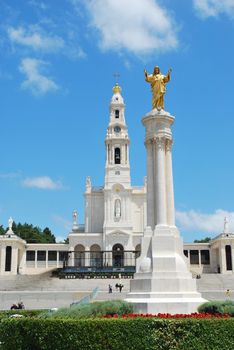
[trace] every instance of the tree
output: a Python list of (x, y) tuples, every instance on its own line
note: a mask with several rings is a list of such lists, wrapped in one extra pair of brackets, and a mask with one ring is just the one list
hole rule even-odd
[(205, 237), (204, 239), (198, 240), (194, 240), (194, 243), (207, 243), (212, 239), (209, 237)]
[[(17, 224), (13, 221), (12, 229), (14, 233), (23, 239), (28, 243), (55, 243), (56, 239), (49, 228), (47, 227), (43, 230), (40, 228), (31, 224), (24, 223), (24, 224), (19, 223)], [(0, 226), (0, 234), (5, 234), (6, 231), (3, 226)]]
[(0, 235), (4, 235), (6, 231), (5, 230), (3, 226), (1, 224), (0, 227)]

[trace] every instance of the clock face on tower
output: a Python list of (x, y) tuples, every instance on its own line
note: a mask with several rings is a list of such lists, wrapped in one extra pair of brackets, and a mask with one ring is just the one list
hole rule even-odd
[(114, 128), (114, 132), (119, 133), (120, 133), (121, 129), (119, 126), (115, 126)]

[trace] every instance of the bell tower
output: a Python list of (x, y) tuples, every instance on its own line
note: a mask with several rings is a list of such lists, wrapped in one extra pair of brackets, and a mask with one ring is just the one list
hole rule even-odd
[(116, 183), (121, 183), (125, 187), (131, 186), (130, 181), (130, 175), (129, 152), (129, 145), (130, 141), (128, 136), (128, 132), (125, 120), (125, 106), (123, 98), (121, 95), (121, 87), (116, 83), (113, 89), (113, 94), (110, 105), (110, 118), (106, 136), (105, 140), (106, 150), (106, 156), (105, 179), (105, 188), (110, 188)]
[(121, 94), (121, 87), (116, 83), (113, 89), (113, 95), (110, 104), (110, 114), (106, 137), (105, 139), (106, 151), (105, 179), (104, 192), (104, 214), (103, 237), (103, 248), (110, 251), (115, 243), (121, 243), (127, 249), (132, 249), (132, 245), (131, 236), (133, 227), (132, 224), (131, 203), (132, 191), (130, 174), (129, 151), (129, 143), (130, 143), (127, 126), (125, 120), (125, 106), (123, 98)]

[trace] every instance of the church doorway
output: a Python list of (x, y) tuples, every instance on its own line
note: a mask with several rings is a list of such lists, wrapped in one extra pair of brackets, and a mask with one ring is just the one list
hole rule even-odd
[(124, 249), (122, 245), (120, 244), (115, 244), (112, 249), (112, 253), (113, 267), (123, 267), (124, 265)]
[(90, 247), (90, 266), (93, 267), (101, 267), (102, 265), (102, 255), (100, 246), (96, 244), (95, 244)]

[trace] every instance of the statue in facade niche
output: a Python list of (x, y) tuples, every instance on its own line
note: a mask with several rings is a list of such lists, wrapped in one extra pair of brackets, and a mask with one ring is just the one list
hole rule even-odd
[(115, 217), (116, 219), (120, 219), (121, 215), (121, 203), (120, 199), (116, 199), (115, 202)]
[(170, 81), (171, 71), (173, 70), (169, 69), (168, 71), (168, 75), (164, 75), (160, 73), (160, 69), (157, 65), (154, 69), (153, 74), (149, 75), (145, 68), (144, 72), (145, 76), (145, 80), (151, 84), (152, 98), (152, 105), (153, 109), (156, 108), (160, 110), (160, 109), (164, 109), (164, 97), (166, 90), (166, 83)]

